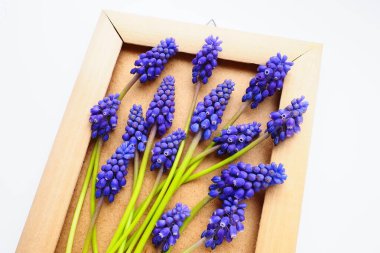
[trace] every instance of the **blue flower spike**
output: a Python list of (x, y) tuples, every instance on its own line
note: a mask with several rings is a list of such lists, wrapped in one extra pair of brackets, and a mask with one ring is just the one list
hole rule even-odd
[(222, 51), (222, 46), (221, 48), (222, 41), (218, 37), (214, 37), (211, 35), (205, 39), (205, 43), (192, 61), (193, 65), (192, 74), (192, 81), (194, 84), (200, 81), (204, 84), (207, 84), (208, 80), (212, 76), (212, 71), (217, 65), (218, 53)]
[(172, 166), (176, 157), (180, 143), (186, 138), (186, 134), (183, 130), (179, 129), (178, 130), (163, 138), (155, 144), (152, 150), (151, 165), (151, 170), (163, 168), (164, 172), (168, 171)]
[(198, 133), (199, 131), (203, 131), (202, 136), (202, 140), (208, 140), (221, 122), (222, 122), (222, 117), (229, 100), (234, 89), (235, 83), (230, 80), (226, 80), (220, 84), (207, 95), (205, 96), (203, 101), (198, 103), (194, 111), (192, 116), (190, 128), (193, 133)]
[(171, 126), (174, 119), (175, 105), (175, 81), (174, 77), (170, 76), (166, 76), (157, 90), (151, 103), (150, 104), (146, 114), (146, 121), (148, 129), (155, 124), (157, 125), (157, 132), (160, 136), (164, 135)]
[(140, 75), (140, 82), (143, 83), (154, 80), (161, 74), (163, 70), (169, 59), (173, 57), (178, 51), (178, 46), (177, 46), (174, 38), (167, 38), (161, 41), (157, 46), (151, 49), (146, 52), (139, 55), (139, 59), (134, 62), (135, 67), (131, 69), (130, 74), (136, 74)]
[(277, 55), (270, 58), (266, 65), (260, 65), (257, 70), (258, 73), (251, 79), (249, 86), (246, 91), (242, 98), (242, 102), (251, 101), (251, 108), (253, 109), (257, 107), (265, 98), (273, 95), (277, 91), (281, 90), (283, 87), (284, 80), (288, 72), (291, 68), (294, 62), (288, 62), (287, 59), (288, 59), (286, 55), (282, 56), (279, 52)]
[(140, 105), (133, 105), (130, 111), (129, 115), (125, 129), (125, 133), (122, 137), (124, 141), (127, 141), (133, 144), (134, 144), (138, 151), (142, 152), (145, 150), (145, 146), (147, 141), (147, 132), (146, 123), (144, 119), (143, 114), (142, 106)]
[(153, 234), (152, 243), (157, 247), (162, 246), (162, 251), (167, 252), (172, 245), (173, 247), (180, 236), (180, 229), (185, 219), (190, 216), (190, 212), (189, 208), (185, 205), (178, 202), (175, 207), (162, 215), (162, 217), (158, 220), (154, 229), (152, 233)]
[(215, 145), (220, 145), (220, 147), (217, 151), (217, 155), (222, 155), (226, 154), (230, 155), (234, 154), (239, 151), (245, 147), (259, 136), (261, 130), (260, 128), (261, 124), (256, 122), (251, 122), (253, 123), (244, 124), (233, 126), (227, 127), (229, 128), (221, 130), (221, 135), (214, 138)]
[(238, 232), (243, 231), (244, 229), (243, 221), (245, 220), (245, 212), (246, 204), (234, 198), (229, 198), (223, 201), (222, 207), (214, 211), (210, 219), (206, 230), (200, 236), (205, 239), (205, 247), (215, 249), (218, 245), (222, 244), (224, 240), (230, 242), (236, 237)]
[(240, 162), (239, 163), (230, 165), (228, 168), (222, 171), (221, 176), (216, 176), (211, 179), (213, 183), (209, 188), (209, 196), (223, 200), (233, 197), (240, 200), (252, 198), (255, 193), (266, 189), (271, 186), (283, 183), (287, 178), (284, 167), (281, 163), (277, 165), (276, 163), (266, 164), (260, 164), (256, 167), (246, 163)]
[(110, 203), (114, 201), (115, 196), (126, 183), (127, 168), (130, 159), (134, 158), (135, 146), (134, 144), (128, 142), (124, 142), (117, 148), (115, 152), (110, 159), (108, 159), (106, 164), (102, 166), (100, 171), (97, 176), (96, 188), (95, 195), (97, 199), (103, 196), (108, 197), (108, 200)]
[(107, 141), (109, 138), (109, 134), (112, 130), (116, 128), (118, 120), (117, 112), (119, 108), (120, 102), (118, 98), (120, 94), (112, 94), (99, 101), (97, 105), (93, 106), (90, 111), (91, 114), (89, 120), (91, 124), (91, 130), (92, 132), (91, 137), (94, 139), (98, 137), (102, 137), (103, 141)]
[(271, 136), (273, 140), (275, 145), (276, 145), (288, 138), (292, 137), (293, 135), (297, 133), (301, 130), (300, 125), (303, 121), (303, 115), (307, 110), (309, 103), (306, 101), (304, 96), (299, 97), (301, 98), (296, 98), (292, 100), (290, 105), (288, 105), (285, 109), (281, 109), (277, 111), (271, 113), (270, 116), (271, 120), (267, 124), (267, 131)]

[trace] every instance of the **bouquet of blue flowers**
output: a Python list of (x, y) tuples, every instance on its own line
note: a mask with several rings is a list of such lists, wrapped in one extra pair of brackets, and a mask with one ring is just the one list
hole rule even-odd
[[(244, 231), (246, 201), (259, 192), (276, 185), (284, 183), (287, 178), (283, 164), (265, 164), (261, 163), (256, 166), (236, 160), (263, 142), (271, 140), (277, 146), (300, 131), (303, 120), (303, 114), (307, 111), (308, 103), (303, 96), (293, 99), (288, 106), (271, 113), (267, 124), (253, 121), (240, 124), (234, 124), (248, 107), (255, 110), (267, 98), (282, 90), (284, 81), (294, 62), (279, 53), (271, 57), (264, 65), (259, 65), (243, 96), (241, 105), (227, 122), (217, 131), (222, 124), (223, 116), (235, 89), (235, 82), (227, 78), (212, 89), (204, 98), (197, 102), (200, 89), (211, 81), (213, 72), (218, 65), (218, 58), (222, 51), (222, 41), (217, 37), (210, 35), (192, 61), (193, 66), (190, 80), (194, 85), (194, 93), (184, 127), (170, 132), (175, 115), (175, 97), (176, 79), (171, 75), (164, 76), (145, 113), (141, 105), (135, 103), (130, 109), (121, 144), (104, 164), (100, 166), (100, 154), (102, 147), (118, 124), (118, 111), (129, 89), (138, 82), (144, 84), (159, 78), (169, 60), (175, 56), (178, 51), (178, 47), (174, 38), (166, 38), (155, 47), (139, 55), (130, 72), (133, 76), (119, 93), (106, 96), (90, 109), (91, 138), (95, 141), (86, 175), (74, 213), (66, 248), (66, 252), (72, 252), (74, 237), (86, 193), (90, 189), (91, 220), (84, 243), (83, 252), (88, 252), (91, 247), (93, 252), (98, 252), (96, 229), (96, 222), (102, 205), (112, 203), (127, 183), (128, 166), (134, 160), (132, 192), (119, 223), (107, 248), (107, 253), (118, 252), (142, 252), (151, 236), (153, 245), (163, 252), (169, 252), (179, 239), (182, 232), (205, 205), (211, 201), (219, 201), (219, 206), (212, 214), (208, 224), (204, 231), (200, 231), (200, 240), (184, 251), (190, 252), (200, 246), (213, 249), (225, 241), (230, 242), (240, 233)], [(177, 203), (173, 209), (167, 209), (168, 204), (180, 187), (224, 167), (220, 175), (216, 175), (212, 178), (208, 194), (198, 204), (191, 208), (184, 203)], [(157, 176), (148, 196), (137, 205), (148, 168)], [(220, 161), (206, 168), (196, 171), (210, 153), (220, 157)], [(196, 149), (201, 142), (209, 142), (208, 146), (200, 152), (196, 153)], [(185, 153), (185, 143), (191, 140)]]

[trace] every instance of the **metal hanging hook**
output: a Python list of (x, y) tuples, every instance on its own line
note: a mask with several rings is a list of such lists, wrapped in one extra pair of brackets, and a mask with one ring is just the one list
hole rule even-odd
[(215, 27), (217, 27), (216, 22), (215, 23), (214, 19), (210, 19), (206, 24), (206, 26), (207, 26), (211, 24)]

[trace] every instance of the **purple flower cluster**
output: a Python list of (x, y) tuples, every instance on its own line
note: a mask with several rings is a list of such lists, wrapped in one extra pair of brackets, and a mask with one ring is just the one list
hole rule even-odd
[(246, 204), (236, 199), (232, 198), (229, 198), (223, 201), (222, 207), (214, 211), (211, 217), (207, 228), (201, 235), (202, 238), (205, 238), (205, 246), (214, 249), (224, 241), (230, 242), (236, 237), (238, 232), (244, 230), (244, 226), (242, 222), (245, 220), (245, 212)]
[(166, 137), (162, 138), (159, 142), (155, 143), (154, 147), (152, 151), (151, 166), (151, 170), (159, 169), (162, 167), (165, 172), (171, 168), (175, 159), (180, 143), (186, 138), (186, 134), (183, 130), (179, 129)]
[(93, 138), (102, 137), (103, 141), (107, 141), (109, 138), (109, 134), (116, 126), (118, 120), (117, 111), (119, 109), (120, 101), (118, 98), (120, 94), (112, 94), (99, 101), (97, 105), (93, 106), (90, 111), (91, 114), (89, 120), (92, 125), (91, 128), (92, 132), (91, 137)]
[(253, 197), (256, 192), (263, 190), (273, 185), (282, 184), (287, 178), (282, 164), (277, 165), (274, 163), (265, 165), (261, 164), (254, 166), (240, 162), (236, 164), (230, 165), (228, 169), (223, 170), (221, 176), (215, 176), (212, 180), (213, 184), (209, 188), (209, 195), (214, 198), (217, 197), (223, 201), (222, 208), (215, 210), (206, 229), (200, 237), (205, 238), (205, 246), (214, 249), (224, 241), (230, 242), (236, 237), (238, 232), (244, 230), (243, 222), (245, 218), (244, 211), (247, 205), (241, 201)]
[(167, 38), (161, 41), (158, 45), (145, 53), (140, 54), (138, 60), (136, 60), (134, 64), (136, 66), (130, 71), (132, 74), (136, 74), (140, 75), (140, 82), (143, 83), (156, 79), (160, 75), (163, 70), (165, 65), (171, 57), (172, 57), (178, 52), (178, 47), (175, 42), (175, 38)]
[(305, 100), (303, 95), (299, 98), (293, 99), (290, 104), (285, 109), (281, 109), (277, 111), (271, 113), (270, 116), (271, 120), (267, 124), (267, 131), (271, 136), (274, 141), (275, 146), (280, 142), (285, 140), (287, 138), (292, 137), (296, 133), (300, 131), (300, 125), (303, 121), (303, 115), (307, 110), (309, 103)]
[(154, 229), (152, 233), (153, 234), (152, 243), (157, 247), (162, 246), (162, 251), (165, 252), (169, 250), (170, 246), (173, 246), (176, 242), (180, 235), (180, 228), (183, 224), (184, 220), (190, 215), (190, 210), (185, 204), (177, 203), (175, 207), (162, 215), (162, 217), (158, 220)]
[(222, 51), (221, 45), (222, 41), (217, 38), (219, 37), (214, 37), (211, 35), (205, 39), (206, 44), (203, 45), (201, 50), (197, 53), (195, 58), (192, 61), (193, 65), (192, 74), (192, 83), (196, 83), (200, 80), (203, 84), (207, 84), (208, 80), (212, 75), (212, 71), (217, 65), (218, 52)]
[(132, 144), (134, 144), (138, 151), (142, 152), (145, 150), (145, 146), (147, 141), (147, 132), (146, 123), (143, 116), (143, 113), (141, 105), (133, 105), (131, 109), (130, 108), (130, 112), (125, 129), (125, 133), (122, 137), (124, 141), (128, 141)]
[(195, 109), (191, 120), (191, 124), (190, 128), (193, 133), (198, 133), (199, 131), (203, 131), (202, 135), (202, 139), (206, 140), (210, 138), (213, 132), (215, 131), (222, 120), (223, 113), (227, 105), (234, 88), (235, 83), (230, 80), (226, 80), (220, 84), (207, 95), (204, 97), (204, 101), (198, 103)]
[(271, 96), (278, 90), (282, 90), (284, 80), (288, 72), (293, 64), (293, 62), (287, 62), (287, 55), (282, 56), (279, 52), (277, 55), (270, 58), (266, 65), (260, 65), (257, 70), (259, 72), (252, 78), (244, 96), (242, 97), (242, 101), (245, 102), (251, 99), (251, 108), (253, 109), (257, 107), (266, 97)]
[(110, 159), (108, 159), (106, 164), (101, 167), (101, 171), (97, 174), (96, 190), (95, 194), (97, 199), (103, 196), (108, 197), (108, 202), (113, 202), (116, 194), (120, 191), (121, 187), (125, 186), (126, 184), (127, 167), (130, 159), (134, 158), (135, 145), (128, 142), (124, 142), (117, 148), (115, 152)]
[(281, 184), (286, 180), (287, 176), (284, 168), (282, 164), (276, 165), (275, 163), (267, 164), (259, 164), (258, 166), (254, 166), (241, 162), (230, 165), (228, 168), (222, 171), (221, 176), (216, 176), (211, 179), (213, 183), (209, 188), (209, 195), (212, 197), (218, 197), (222, 200), (232, 197), (241, 200), (253, 197), (255, 193), (277, 184)]
[(236, 126), (231, 126), (226, 129), (222, 129), (221, 135), (214, 138), (215, 145), (221, 145), (217, 152), (218, 155), (222, 155), (227, 154), (231, 155), (239, 151), (245, 147), (260, 135), (261, 130), (260, 128), (261, 124), (256, 122), (251, 123), (238, 125)]
[(146, 115), (147, 128), (149, 128), (156, 123), (157, 127), (157, 132), (160, 136), (164, 135), (171, 126), (174, 119), (175, 103), (174, 98), (175, 100), (175, 81), (174, 77), (170, 76), (166, 76), (163, 80), (156, 92), (153, 99), (148, 108)]

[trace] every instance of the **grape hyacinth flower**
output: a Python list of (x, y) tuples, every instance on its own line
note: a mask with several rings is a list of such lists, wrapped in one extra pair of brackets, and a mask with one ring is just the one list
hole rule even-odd
[(127, 121), (127, 124), (125, 128), (126, 133), (122, 136), (123, 140), (131, 143), (134, 144), (138, 151), (142, 152), (145, 150), (145, 146), (147, 141), (147, 132), (146, 123), (143, 116), (143, 111), (141, 105), (133, 105), (130, 111), (129, 117)]
[(160, 136), (164, 135), (171, 126), (174, 118), (175, 104), (174, 100), (175, 98), (175, 81), (174, 77), (170, 76), (166, 76), (163, 80), (156, 93), (155, 94), (153, 99), (149, 106), (146, 116), (147, 128), (150, 128), (152, 125), (157, 124), (157, 131)]
[(110, 203), (114, 201), (115, 195), (120, 191), (121, 187), (125, 186), (126, 184), (127, 167), (130, 159), (134, 158), (135, 146), (134, 144), (128, 142), (124, 142), (117, 148), (115, 152), (110, 159), (108, 159), (106, 164), (101, 167), (101, 171), (97, 174), (96, 190), (95, 195), (97, 199), (103, 196), (107, 196)]
[(136, 74), (140, 75), (140, 82), (143, 83), (156, 79), (160, 75), (169, 59), (175, 55), (178, 51), (178, 47), (175, 42), (175, 38), (167, 38), (161, 41), (157, 46), (151, 49), (146, 52), (139, 55), (139, 59), (134, 62), (135, 67), (131, 69), (130, 74)]
[(213, 183), (209, 188), (209, 196), (214, 198), (219, 196), (219, 199), (224, 200), (233, 197), (237, 199), (247, 199), (253, 197), (255, 193), (264, 190), (273, 185), (281, 184), (286, 180), (287, 176), (284, 168), (282, 164), (276, 165), (276, 163), (266, 164), (260, 164), (256, 167), (246, 163), (240, 162), (239, 163), (230, 165), (228, 168), (222, 171), (221, 176), (216, 176), (211, 179)]
[(207, 95), (204, 97), (204, 101), (198, 103), (195, 109), (191, 120), (191, 124), (190, 128), (193, 133), (197, 133), (203, 130), (202, 139), (207, 140), (211, 137), (212, 133), (215, 131), (222, 120), (223, 113), (227, 105), (234, 88), (235, 83), (230, 80), (226, 80), (220, 84)]
[(175, 159), (180, 143), (186, 138), (186, 134), (183, 130), (179, 129), (166, 137), (162, 138), (159, 142), (156, 143), (152, 151), (152, 156), (151, 160), (152, 164), (150, 169), (153, 170), (163, 168), (164, 172), (168, 171), (172, 166)]
[(237, 199), (229, 198), (223, 201), (222, 207), (214, 211), (207, 226), (207, 229), (200, 236), (205, 239), (205, 247), (210, 247), (208, 248), (214, 249), (224, 241), (231, 242), (233, 238), (237, 237), (237, 233), (244, 230), (243, 222), (245, 219), (245, 214), (244, 210), (246, 207), (245, 203), (241, 202)]
[(195, 57), (192, 61), (193, 65), (192, 74), (192, 81), (194, 84), (200, 81), (204, 84), (207, 84), (208, 80), (212, 76), (212, 71), (217, 65), (218, 52), (222, 52), (222, 47), (220, 47), (222, 41), (218, 37), (214, 37), (211, 35), (205, 39), (206, 44), (203, 45), (201, 50), (197, 53)]
[(303, 121), (303, 115), (307, 110), (309, 103), (305, 100), (303, 95), (299, 98), (292, 99), (290, 106), (289, 104), (285, 109), (281, 109), (277, 111), (271, 113), (270, 116), (271, 120), (267, 124), (267, 131), (271, 136), (274, 141), (275, 146), (280, 142), (285, 140), (287, 138), (292, 137), (296, 133), (300, 132), (300, 125)]
[(170, 246), (176, 245), (175, 244), (180, 235), (180, 228), (185, 220), (190, 214), (190, 210), (185, 204), (177, 203), (175, 207), (162, 215), (160, 220), (159, 218), (154, 229), (152, 233), (153, 234), (152, 243), (158, 248), (162, 243), (162, 251), (165, 252), (169, 250)]
[(99, 101), (97, 105), (93, 106), (90, 111), (91, 114), (89, 120), (92, 125), (91, 128), (92, 132), (91, 136), (93, 139), (98, 137), (102, 137), (103, 141), (107, 141), (109, 138), (109, 133), (116, 127), (118, 119), (117, 110), (119, 109), (120, 101), (118, 98), (120, 94), (112, 94)]
[(287, 62), (287, 56), (277, 53), (277, 55), (270, 58), (266, 65), (260, 65), (257, 70), (258, 72), (251, 80), (249, 86), (246, 90), (246, 93), (243, 95), (242, 100), (244, 102), (251, 100), (251, 108), (253, 109), (257, 107), (266, 97), (271, 96), (278, 90), (282, 90), (284, 80), (288, 72), (293, 64), (293, 62)]
[(260, 135), (261, 130), (260, 128), (261, 124), (256, 122), (246, 124), (242, 124), (235, 126), (231, 126), (221, 131), (221, 135), (214, 138), (215, 145), (220, 145), (220, 147), (217, 151), (217, 155), (222, 155), (227, 154), (231, 155), (237, 152), (245, 147)]

